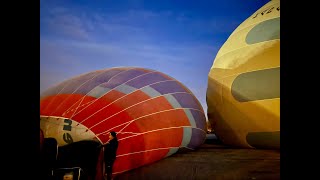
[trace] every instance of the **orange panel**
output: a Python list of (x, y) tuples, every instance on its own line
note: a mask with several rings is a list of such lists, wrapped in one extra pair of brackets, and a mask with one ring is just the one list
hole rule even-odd
[(183, 128), (173, 128), (171, 129), (166, 129), (150, 132), (143, 134), (132, 136), (131, 138), (121, 139), (119, 137), (119, 147), (117, 153), (118, 155), (125, 154), (133, 152), (137, 152), (142, 151), (154, 149), (172, 147), (179, 147), (181, 144), (183, 136)]
[(42, 115), (46, 114), (45, 111), (45, 110), (48, 106), (54, 97), (55, 96), (47, 96), (49, 97), (45, 97), (45, 98), (40, 100), (40, 115)]
[(113, 102), (113, 101), (117, 100), (125, 95), (124, 93), (114, 90), (109, 91), (107, 94), (106, 94), (99, 98), (102, 99), (103, 99), (109, 102)]
[(137, 127), (138, 127), (139, 131), (140, 132), (144, 132), (157, 129), (172, 127), (186, 126), (190, 126), (190, 123), (183, 109), (173, 109), (170, 111), (165, 111), (155, 114), (138, 119), (132, 123), (122, 131), (130, 131), (130, 130), (132, 126)]
[(166, 156), (169, 151), (169, 149), (164, 149), (162, 150), (150, 151), (148, 152), (133, 154), (128, 155), (119, 157), (117, 157), (113, 167), (113, 173), (121, 172), (133, 169), (134, 168), (136, 168), (159, 160)]
[[(172, 109), (172, 107), (167, 101), (164, 97), (159, 97), (157, 98), (148, 100), (148, 101), (142, 103), (130, 108), (124, 111), (120, 112), (120, 110), (118, 107), (114, 106), (113, 105), (108, 107), (102, 112), (100, 112), (91, 117), (90, 117), (90, 121), (97, 122), (98, 122), (102, 121), (99, 125), (92, 128), (91, 130), (96, 133), (98, 133), (102, 132), (110, 127), (110, 128), (130, 121), (136, 118), (151, 114), (151, 113), (158, 112), (169, 109)], [(88, 127), (92, 127), (90, 126), (92, 125), (88, 126), (87, 122), (82, 123)], [(121, 113), (117, 113), (119, 114), (114, 115), (116, 111)], [(108, 118), (107, 121), (103, 119)], [(92, 117), (93, 120), (91, 120)]]
[(88, 117), (101, 109), (104, 111), (106, 110), (102, 108), (104, 108), (108, 105), (114, 101), (114, 99), (118, 99), (120, 97), (124, 95), (125, 94), (115, 91), (111, 91), (109, 92), (103, 96), (87, 104), (83, 104), (83, 106), (79, 107), (77, 111), (72, 119), (74, 119), (80, 122)]
[(84, 97), (80, 99), (76, 102), (69, 108), (67, 110), (64, 114), (63, 116), (66, 117), (71, 118), (71, 117), (82, 109), (89, 104), (95, 100), (97, 99), (94, 97), (88, 96), (84, 96)]
[(133, 105), (141, 102), (145, 100), (150, 99), (150, 97), (143, 92), (139, 90), (138, 90), (134, 92), (131, 92), (133, 93), (127, 95), (125, 98), (119, 99), (120, 100), (115, 102), (115, 103), (118, 107), (122, 107), (124, 109)]
[(41, 115), (53, 115), (53, 114), (56, 109), (60, 104), (61, 103), (70, 95), (68, 94), (61, 94), (54, 96), (50, 96), (48, 99), (49, 102), (46, 107), (44, 107), (41, 113)]
[(82, 98), (83, 96), (84, 95), (76, 94), (70, 94), (67, 99), (66, 99), (58, 106), (56, 110), (54, 110), (54, 115), (58, 116), (62, 116), (63, 113), (67, 110), (74, 104), (78, 102), (78, 100)]
[(126, 110), (131, 117), (135, 119), (136, 118), (151, 114), (157, 112), (159, 112), (165, 110), (172, 109), (172, 107), (165, 97), (161, 96), (156, 98), (155, 98), (136, 105)]
[[(86, 121), (83, 124), (92, 129), (90, 130), (97, 134), (105, 131), (114, 127), (122, 124), (125, 122), (127, 122), (132, 119), (127, 113), (126, 111), (122, 111), (122, 112), (116, 115), (111, 117), (112, 114), (113, 116), (114, 112), (118, 112), (122, 110), (115, 106), (110, 106), (109, 111), (104, 112), (100, 112), (91, 117)], [(100, 123), (99, 124), (93, 127), (92, 126), (96, 124), (98, 123)], [(108, 117), (110, 117), (111, 118), (105, 119)]]
[[(104, 143), (108, 141), (109, 139), (109, 135), (108, 133), (110, 132), (106, 132), (101, 134), (96, 134), (101, 141), (102, 142)], [(132, 133), (117, 133), (117, 138), (119, 139), (127, 137), (132, 135)], [(104, 130), (112, 129), (110, 131), (121, 132), (119, 131), (127, 125), (125, 124), (124, 124), (120, 126), (115, 128), (112, 127), (110, 128)], [(139, 128), (132, 126), (132, 129), (136, 128), (135, 129), (134, 131), (131, 132), (137, 132), (137, 129)]]

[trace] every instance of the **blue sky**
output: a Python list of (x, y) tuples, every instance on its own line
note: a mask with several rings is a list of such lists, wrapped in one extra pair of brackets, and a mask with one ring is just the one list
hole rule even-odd
[(206, 113), (207, 108), (206, 101), (206, 94), (208, 74), (217, 52), (233, 31), (239, 25), (269, 0), (158, 0), (53, 0), (40, 0), (40, 94), (51, 86), (78, 75), (101, 69), (123, 66), (141, 67), (160, 71), (174, 78), (191, 90), (201, 103)]

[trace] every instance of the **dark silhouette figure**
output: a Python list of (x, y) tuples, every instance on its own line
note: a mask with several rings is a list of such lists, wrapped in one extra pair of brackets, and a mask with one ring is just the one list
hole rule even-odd
[(59, 147), (59, 150), (57, 162), (58, 166), (53, 173), (56, 178), (60, 180), (66, 173), (73, 172), (73, 179), (86, 180), (92, 180), (96, 179), (96, 171), (100, 149), (96, 148), (100, 146), (100, 142), (93, 140), (83, 140), (75, 142)]
[(107, 180), (111, 180), (112, 178), (112, 169), (114, 162), (116, 158), (116, 154), (118, 146), (118, 140), (116, 134), (116, 132), (112, 131), (109, 134), (109, 139), (107, 143), (100, 146), (104, 147), (104, 155), (105, 167), (105, 171), (107, 178)]
[(41, 164), (40, 165), (41, 177), (42, 175), (41, 179), (48, 180), (46, 179), (51, 179), (51, 176), (52, 170), (56, 168), (57, 164), (58, 146), (57, 140), (54, 138), (44, 138), (42, 143), (40, 157)]

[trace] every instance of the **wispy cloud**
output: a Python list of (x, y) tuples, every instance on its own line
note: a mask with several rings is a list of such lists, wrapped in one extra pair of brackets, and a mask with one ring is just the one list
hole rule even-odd
[[(218, 48), (209, 46), (197, 46), (197, 47), (182, 45), (174, 45), (171, 47), (164, 47), (153, 44), (136, 44), (108, 43), (79, 42), (75, 41), (64, 41), (60, 40), (52, 41), (42, 40), (41, 43), (41, 69), (41, 93), (51, 84), (64, 80), (68, 77), (72, 77), (82, 73), (100, 69), (122, 66), (131, 66), (142, 67), (156, 70), (165, 73), (181, 82), (189, 88), (198, 98), (204, 106), (205, 101), (206, 85), (207, 75), (212, 64), (213, 57)], [(59, 75), (64, 73), (64, 77)], [(200, 89), (196, 86), (200, 85)]]
[[(98, 8), (93, 11), (75, 6), (61, 6), (54, 3), (46, 6), (42, 6), (40, 22), (41, 33), (40, 52), (41, 77), (40, 78), (40, 92), (57, 83), (80, 74), (100, 69), (124, 66), (129, 66), (142, 67), (156, 70), (164, 73), (176, 79), (186, 86), (194, 93), (206, 110), (206, 104), (205, 100), (208, 74), (213, 62), (214, 58), (222, 44), (233, 30), (241, 22), (236, 18), (232, 19), (210, 16), (197, 16), (188, 11), (176, 11), (169, 9), (156, 10), (140, 9), (128, 9), (120, 11), (110, 11)], [(136, 3), (141, 5), (141, 1)]]
[[(89, 40), (93, 41), (112, 40), (116, 38), (121, 41), (135, 41), (139, 40), (141, 41), (158, 40), (162, 37), (161, 41), (175, 41), (175, 38), (186, 39), (192, 41), (200, 41), (199, 36), (204, 36), (209, 34), (226, 33), (230, 33), (230, 27), (233, 28), (240, 22), (229, 22), (226, 20), (220, 20), (208, 17), (207, 19), (195, 18), (191, 14), (187, 14), (165, 10), (156, 12), (145, 10), (133, 10), (117, 12), (104, 12), (90, 13), (83, 11), (58, 7), (56, 7), (48, 10), (48, 13), (44, 14), (41, 21), (44, 28), (43, 32), (46, 32), (51, 35), (56, 35), (56, 37), (65, 38), (76, 40)], [(211, 41), (208, 38), (206, 42)]]

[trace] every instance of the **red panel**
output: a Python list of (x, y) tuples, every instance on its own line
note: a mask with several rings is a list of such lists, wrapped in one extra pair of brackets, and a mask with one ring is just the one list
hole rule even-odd
[[(114, 108), (114, 106), (111, 108), (106, 107), (113, 102), (115, 97), (123, 96), (123, 94), (119, 93), (118, 93), (115, 91), (111, 91), (111, 92), (104, 96), (98, 99), (92, 103), (89, 103), (88, 106), (85, 106), (79, 109), (72, 119), (81, 122), (85, 119), (92, 115), (94, 115), (97, 117), (99, 117), (98, 120), (95, 118), (91, 119), (91, 118), (85, 121), (86, 125), (87, 126), (91, 127), (90, 126), (111, 115), (114, 114), (113, 110), (118, 109), (120, 108)], [(89, 120), (91, 122), (86, 122)], [(97, 113), (97, 115), (94, 114)]]
[(96, 166), (96, 173), (95, 180), (100, 180), (104, 178), (104, 166), (103, 168), (104, 159), (103, 154), (104, 156), (103, 152), (102, 147), (99, 153), (98, 160)]
[[(41, 115), (48, 115), (48, 116), (53, 114), (56, 109), (69, 95), (70, 94), (58, 94), (60, 95), (51, 96), (45, 99), (49, 101), (49, 103), (43, 108), (39, 108), (42, 109)], [(41, 104), (42, 107), (45, 104)]]
[(142, 117), (142, 116), (151, 114), (156, 112), (160, 112), (160, 111), (172, 109), (172, 107), (165, 97), (161, 96), (156, 98), (155, 98), (136, 105), (136, 106), (131, 107), (131, 108), (126, 110), (131, 117), (134, 118)]
[[(96, 114), (86, 121), (83, 124), (90, 128), (95, 134), (99, 134), (100, 133), (110, 129), (114, 127), (122, 124), (132, 119), (127, 113), (126, 111), (122, 111), (122, 112), (114, 116), (115, 112), (118, 112), (122, 110), (117, 107), (113, 105), (110, 106), (109, 106), (107, 111), (102, 111)], [(90, 124), (87, 123), (91, 122), (90, 123)]]
[(42, 152), (42, 150), (44, 142), (44, 135), (42, 130), (40, 128), (40, 152)]
[(112, 112), (113, 113), (118, 111), (117, 110), (115, 106), (109, 107), (108, 108), (104, 113), (99, 113), (99, 118), (97, 116), (96, 120), (97, 119), (101, 118), (95, 122), (100, 121), (108, 117), (109, 117), (107, 120), (103, 121), (98, 125), (100, 126), (93, 127), (91, 130), (96, 133), (98, 133), (102, 132), (107, 129), (104, 127), (113, 127), (130, 121), (136, 118), (151, 114), (152, 113), (159, 112), (165, 110), (172, 109), (172, 107), (167, 101), (164, 97), (159, 97), (157, 98), (148, 100), (145, 102), (136, 105), (111, 117)]
[(161, 148), (174, 147), (179, 147), (181, 144), (183, 136), (183, 128), (174, 128), (170, 129), (165, 129), (157, 131), (149, 132), (147, 133), (134, 136), (133, 134), (131, 138), (121, 139), (119, 137), (119, 147), (117, 153), (119, 155), (135, 152)]
[[(120, 126), (115, 128), (113, 127), (110, 128), (110, 132), (111, 130), (117, 132), (117, 136), (118, 138), (119, 139), (127, 137), (132, 135), (132, 133), (118, 133), (119, 132), (121, 132), (119, 131), (127, 125), (128, 124), (124, 124)], [(98, 134), (98, 135), (96, 134), (101, 141), (103, 143), (107, 142), (109, 139), (109, 131), (104, 132), (106, 133)], [(135, 132), (137, 132), (136, 130)], [(137, 128), (136, 129), (137, 131)]]
[(168, 129), (150, 132), (143, 135), (145, 139), (145, 143), (144, 145), (145, 149), (154, 149), (158, 148), (175, 147), (179, 147), (181, 144), (183, 136), (183, 128), (171, 128), (173, 129)]
[(89, 96), (85, 96), (83, 100), (79, 100), (81, 101), (81, 104), (76, 103), (78, 104), (76, 105), (78, 106), (74, 105), (68, 110), (71, 111), (69, 110), (75, 111), (76, 109), (76, 112), (75, 113), (71, 113), (75, 115), (81, 111), (88, 106), (89, 106), (94, 102), (98, 99), (97, 98)]
[(95, 100), (97, 99), (94, 97), (88, 96), (84, 96), (83, 98), (79, 100), (75, 103), (69, 108), (67, 110), (63, 115), (63, 117), (67, 117), (72, 119), (71, 117), (78, 112), (79, 112), (79, 110), (83, 108)]
[(85, 108), (80, 111), (77, 111), (72, 118), (73, 119), (78, 121), (81, 122), (89, 117), (93, 115), (96, 115), (96, 113), (104, 113), (104, 108), (111, 103), (101, 99), (97, 99), (95, 102)]
[(107, 94), (106, 94), (99, 98), (102, 99), (103, 99), (109, 102), (113, 102), (113, 101), (117, 100), (125, 95), (124, 93), (114, 90), (109, 91)]
[(117, 157), (113, 167), (113, 173), (121, 172), (130, 170), (144, 165), (152, 163), (161, 159), (165, 157), (169, 151), (169, 149), (164, 149), (162, 150), (150, 151), (148, 152), (133, 154), (128, 155), (119, 157)]
[(49, 104), (52, 100), (53, 97), (54, 99), (54, 96), (50, 96), (46, 97), (40, 100), (40, 115), (44, 115), (48, 113), (45, 113), (45, 108), (46, 110)]
[(124, 109), (133, 105), (139, 103), (148, 99), (150, 99), (150, 97), (143, 92), (139, 90), (138, 90), (134, 92), (125, 96), (126, 97), (122, 98), (115, 102), (115, 103), (118, 107), (122, 107)]
[(139, 131), (136, 132), (144, 132), (153, 130), (158, 129), (172, 127), (186, 126), (190, 126), (190, 123), (183, 109), (174, 109), (169, 111), (165, 111), (155, 114), (138, 119), (132, 123), (128, 126), (122, 131), (131, 131), (131, 127), (134, 126), (135, 128), (138, 127)]
[(78, 94), (71, 94), (67, 97), (68, 98), (64, 100), (63, 103), (58, 106), (56, 110), (54, 110), (54, 114), (51, 114), (57, 116), (62, 116), (64, 112), (66, 112), (72, 105), (76, 103), (79, 104), (77, 103), (78, 101), (81, 102), (79, 100), (85, 96)]
[[(134, 104), (136, 104), (147, 99), (149, 99), (149, 96), (145, 95), (142, 91), (137, 91), (135, 92), (124, 97), (113, 103), (109, 106), (105, 108), (101, 111), (95, 114), (83, 123), (85, 125), (88, 127), (92, 127), (92, 126), (97, 123), (89, 123), (92, 122), (99, 122), (105, 120), (105, 122), (92, 129), (91, 130), (96, 133), (99, 133), (109, 129), (113, 127), (129, 121), (133, 118), (129, 117), (126, 112), (122, 112), (120, 113), (119, 112), (128, 107)], [(119, 113), (120, 114), (115, 115), (115, 113)], [(89, 120), (91, 122), (86, 122)], [(111, 116), (116, 115), (113, 117)], [(112, 118), (108, 119), (107, 118), (110, 118), (108, 117)]]

